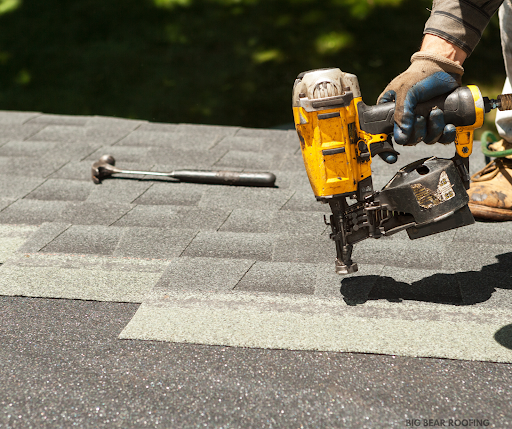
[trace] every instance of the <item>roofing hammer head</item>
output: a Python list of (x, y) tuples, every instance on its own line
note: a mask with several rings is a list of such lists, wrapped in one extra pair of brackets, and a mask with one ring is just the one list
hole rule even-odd
[(92, 165), (91, 173), (92, 179), (95, 184), (100, 184), (102, 179), (110, 176), (114, 173), (118, 172), (119, 170), (115, 168), (115, 160), (113, 156), (109, 155), (104, 155)]

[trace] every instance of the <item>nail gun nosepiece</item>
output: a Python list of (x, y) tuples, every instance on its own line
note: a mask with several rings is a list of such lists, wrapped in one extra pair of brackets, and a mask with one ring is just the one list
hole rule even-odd
[(350, 274), (354, 273), (358, 271), (358, 267), (357, 263), (353, 263), (349, 265), (344, 264), (343, 262), (336, 258), (335, 263), (335, 270), (337, 274), (343, 275)]

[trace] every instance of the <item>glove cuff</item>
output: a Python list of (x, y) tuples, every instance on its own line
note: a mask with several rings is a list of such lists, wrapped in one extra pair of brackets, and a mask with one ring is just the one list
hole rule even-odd
[(457, 63), (441, 55), (436, 54), (431, 52), (424, 51), (420, 51), (412, 55), (411, 59), (411, 63), (420, 60), (427, 60), (435, 63), (447, 73), (454, 73), (462, 76), (464, 72), (464, 68)]

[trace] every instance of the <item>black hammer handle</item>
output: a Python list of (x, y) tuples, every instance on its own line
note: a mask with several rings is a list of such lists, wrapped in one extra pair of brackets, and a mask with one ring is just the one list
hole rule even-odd
[[(449, 94), (442, 95), (420, 104), (415, 108), (415, 113), (427, 118), (433, 108), (437, 107), (444, 112), (445, 123), (455, 125), (456, 127), (473, 125), (476, 120), (476, 114), (474, 98), (470, 89), (466, 87), (460, 87)], [(372, 106), (368, 106), (361, 101), (357, 105), (360, 127), (362, 130), (371, 134), (392, 134), (394, 126), (394, 116), (395, 102), (390, 102)]]

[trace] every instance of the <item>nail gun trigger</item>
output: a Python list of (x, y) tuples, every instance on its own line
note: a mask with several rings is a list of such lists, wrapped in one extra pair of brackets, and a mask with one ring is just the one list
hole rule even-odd
[(325, 214), (324, 213), (323, 218), (325, 225), (330, 226), (331, 226), (331, 223), (328, 222)]

